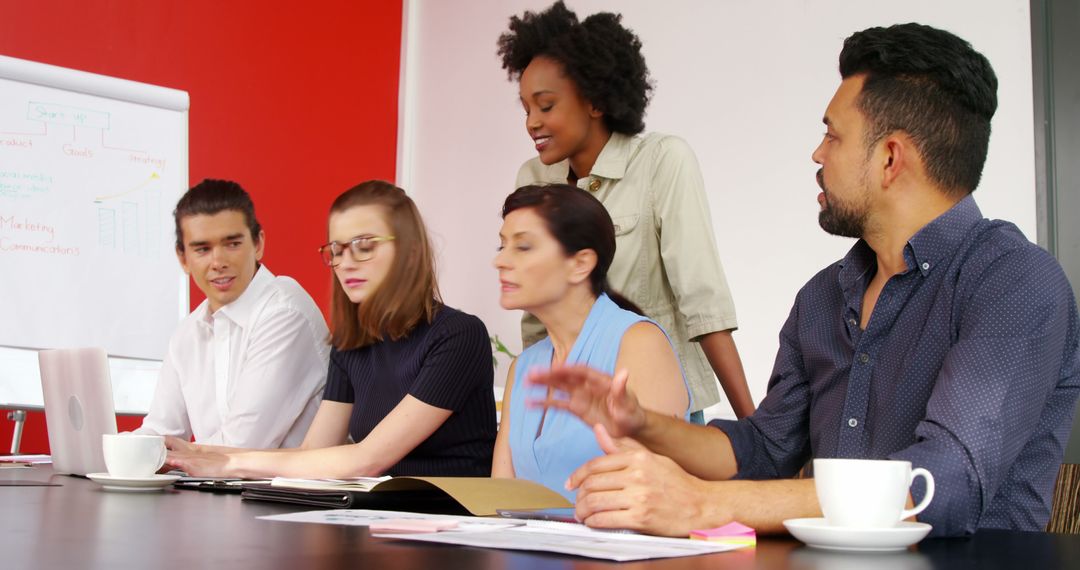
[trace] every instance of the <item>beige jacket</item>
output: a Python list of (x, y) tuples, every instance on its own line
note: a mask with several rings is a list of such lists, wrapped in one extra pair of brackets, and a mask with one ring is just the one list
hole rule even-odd
[[(614, 133), (600, 153), (589, 177), (578, 179), (577, 186), (594, 194), (608, 209), (615, 227), (617, 251), (608, 275), (611, 287), (638, 305), (666, 330), (675, 345), (693, 395), (693, 412), (720, 402), (719, 385), (699, 345), (692, 341), (708, 333), (738, 328), (734, 306), (718, 254), (703, 179), (694, 153), (683, 139), (657, 133), (632, 137)], [(566, 183), (569, 170), (568, 160), (547, 167), (536, 158), (527, 161), (519, 171), (516, 187), (540, 183)], [(545, 337), (545, 329), (534, 317), (526, 314), (522, 324), (524, 346), (528, 346)]]

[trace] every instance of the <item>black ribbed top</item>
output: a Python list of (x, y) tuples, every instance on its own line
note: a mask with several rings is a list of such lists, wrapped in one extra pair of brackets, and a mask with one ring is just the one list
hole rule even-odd
[(350, 422), (350, 433), (354, 441), (362, 441), (387, 414), (408, 394), (430, 405), (454, 412), (433, 434), (386, 472), (391, 475), (440, 476), (489, 476), (496, 430), (491, 351), (487, 330), (481, 319), (446, 306), (441, 306), (430, 323), (420, 323), (405, 338), (395, 341), (387, 340), (354, 350), (331, 352), (329, 370), (324, 399), (353, 404)]

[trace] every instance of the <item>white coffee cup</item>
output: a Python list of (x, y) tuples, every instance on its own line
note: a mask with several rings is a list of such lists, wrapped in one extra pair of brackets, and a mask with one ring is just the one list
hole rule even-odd
[[(934, 494), (934, 481), (931, 473), (923, 468), (912, 469), (909, 461), (845, 459), (815, 459), (813, 463), (815, 485), (819, 502), (829, 526), (857, 528), (888, 528), (896, 526), (899, 522), (923, 511), (930, 503)], [(910, 510), (905, 510), (909, 489), (915, 478), (921, 476), (925, 479), (926, 493), (920, 503)]]
[(120, 434), (103, 434), (102, 439), (104, 460), (109, 474), (114, 477), (137, 478), (147, 478), (153, 476), (164, 464), (167, 452), (165, 446), (163, 436), (122, 433)]

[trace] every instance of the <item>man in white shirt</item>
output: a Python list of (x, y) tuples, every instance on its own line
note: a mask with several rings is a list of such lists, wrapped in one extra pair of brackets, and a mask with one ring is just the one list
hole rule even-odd
[(246, 448), (299, 447), (319, 405), (326, 379), (329, 353), (327, 325), (315, 302), (293, 278), (275, 276), (260, 262), (266, 241), (249, 195), (235, 182), (208, 179), (193, 187), (179, 200), (175, 212), (178, 262), (208, 298), (181, 322), (170, 341), (150, 410), (137, 432), (174, 436), (187, 440), (193, 435), (197, 443)]

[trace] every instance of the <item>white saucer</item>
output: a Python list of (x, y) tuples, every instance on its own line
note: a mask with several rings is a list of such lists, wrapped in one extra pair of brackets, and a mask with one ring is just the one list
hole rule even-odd
[(147, 477), (115, 477), (105, 473), (94, 473), (86, 475), (89, 479), (102, 485), (105, 489), (109, 490), (131, 492), (144, 492), (161, 490), (180, 479), (180, 475), (157, 474)]
[(902, 550), (924, 538), (932, 529), (931, 525), (925, 523), (901, 521), (893, 528), (873, 528), (867, 529), (829, 526), (824, 518), (802, 518), (784, 520), (783, 524), (794, 537), (813, 547), (831, 550), (858, 551), (889, 551)]

